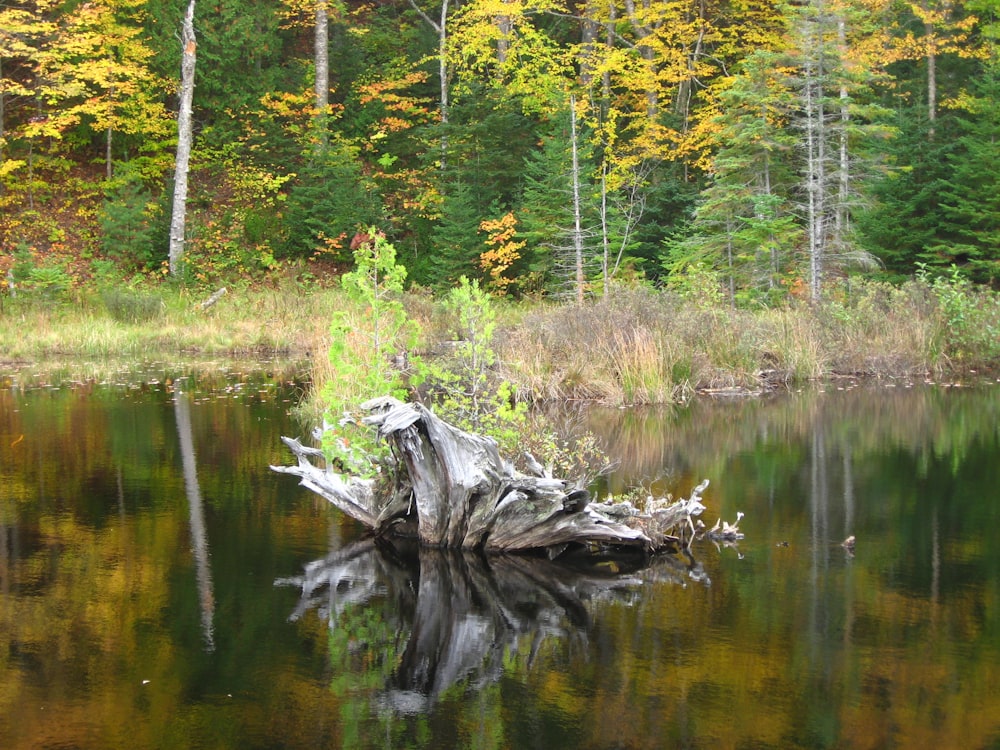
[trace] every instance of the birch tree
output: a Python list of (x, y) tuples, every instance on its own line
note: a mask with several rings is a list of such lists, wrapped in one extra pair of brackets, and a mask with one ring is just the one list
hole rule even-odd
[(316, 120), (320, 149), (325, 148), (328, 139), (326, 131), (329, 106), (329, 26), (328, 0), (316, 0), (315, 11), (314, 56), (315, 77), (314, 84)]
[(192, 116), (196, 47), (194, 27), (195, 0), (190, 0), (183, 20), (181, 39), (182, 47), (180, 101), (178, 116), (178, 138), (175, 163), (174, 189), (170, 230), (169, 257), (169, 271), (172, 276), (178, 277), (181, 271), (181, 264), (184, 251), (186, 216), (187, 186), (190, 156), (192, 145)]
[(417, 13), (435, 32), (438, 38), (437, 56), (439, 83), (439, 121), (443, 129), (441, 141), (441, 155), (439, 167), (442, 173), (445, 171), (447, 158), (447, 134), (444, 130), (448, 123), (449, 93), (448, 33), (448, 22), (449, 0), (441, 0), (439, 17), (436, 21), (418, 5), (415, 0), (410, 0), (410, 4)]

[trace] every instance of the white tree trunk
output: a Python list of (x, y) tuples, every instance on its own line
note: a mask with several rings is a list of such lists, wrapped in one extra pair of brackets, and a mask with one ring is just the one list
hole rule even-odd
[(326, 142), (325, 122), (329, 104), (329, 70), (328, 41), (329, 37), (328, 6), (327, 0), (317, 0), (315, 11), (314, 61), (315, 71), (314, 87), (317, 124), (320, 128), (320, 138), (322, 143)]
[(576, 103), (575, 96), (571, 94), (570, 101), (571, 143), (572, 159), (572, 188), (574, 221), (573, 240), (575, 264), (576, 297), (579, 304), (583, 303), (585, 286), (583, 248), (583, 238), (580, 193), (579, 165), (578, 152), (578, 139), (575, 107)]
[[(449, 0), (442, 0), (439, 21), (435, 21), (417, 5), (416, 0), (409, 0), (411, 6), (438, 35), (438, 62), (440, 85), (440, 100), (439, 107), (440, 123), (445, 126), (448, 122), (449, 102), (448, 68), (447, 63), (447, 21), (449, 6)], [(440, 170), (444, 172), (446, 165), (446, 155), (448, 142), (447, 135), (443, 134), (441, 140), (441, 149)]]
[[(925, 25), (925, 36), (927, 40), (927, 113), (929, 125), (928, 132), (928, 139), (933, 140), (935, 133), (935, 126), (937, 106), (936, 56), (933, 24), (928, 21)], [(925, 11), (930, 10), (926, 1), (923, 6)]]
[(180, 103), (178, 117), (178, 141), (176, 154), (173, 204), (170, 228), (169, 259), (170, 274), (175, 277), (179, 275), (184, 251), (188, 171), (192, 144), (192, 109), (196, 53), (196, 42), (194, 27), (195, 0), (190, 0), (182, 25), (182, 49)]
[[(442, 126), (448, 125), (449, 96), (447, 58), (447, 28), (448, 0), (442, 0), (440, 19), (437, 29), (439, 38), (439, 57), (440, 101), (439, 105), (440, 119)], [(443, 174), (446, 167), (446, 155), (448, 143), (447, 133), (443, 133), (441, 140), (441, 155), (440, 168)]]

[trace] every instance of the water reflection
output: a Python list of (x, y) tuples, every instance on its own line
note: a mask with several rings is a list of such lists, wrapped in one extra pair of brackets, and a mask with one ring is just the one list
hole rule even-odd
[(206, 649), (210, 651), (214, 649), (214, 625), (213, 621), (215, 605), (204, 511), (198, 479), (190, 413), (189, 396), (178, 391), (174, 395), (173, 401), (181, 454), (185, 488), (189, 509), (191, 538), (196, 564), (196, 572), (201, 612), (202, 631)]
[[(711, 581), (700, 562), (691, 555), (660, 557), (651, 562), (641, 557), (584, 563), (575, 566), (534, 556), (485, 556), (471, 551), (448, 551), (366, 539), (341, 548), (307, 565), (302, 575), (278, 580), (277, 585), (300, 587), (302, 595), (290, 618), (294, 622), (313, 609), (329, 624), (333, 642), (347, 638), (347, 652), (381, 652), (376, 662), (392, 665), (377, 702), (399, 713), (425, 713), (450, 689), (460, 684), (463, 690), (479, 690), (503, 677), (505, 660), (512, 654), (527, 653), (524, 667), (530, 670), (545, 641), (556, 640), (577, 653), (586, 652), (593, 623), (592, 609), (608, 602), (632, 604), (650, 582), (710, 585)], [(358, 627), (357, 613), (375, 609), (386, 614), (390, 620), (379, 622), (388, 639), (358, 637), (359, 630), (367, 636), (372, 629)]]
[[(255, 380), (231, 370), (186, 384), (182, 401), (168, 384), (186, 373), (161, 370), (135, 381), (21, 388), (0, 376), (0, 747), (7, 748), (395, 748), (766, 748), (997, 747), (1000, 731), (1000, 392), (988, 388), (861, 389), (733, 403), (698, 402), (675, 412), (597, 411), (582, 414), (623, 460), (619, 484), (663, 476), (662, 488), (680, 494), (708, 476), (706, 524), (744, 512), (740, 550), (697, 545), (694, 559), (676, 558), (650, 568), (552, 568), (547, 560), (487, 558), (376, 548), (323, 501), (267, 467), (288, 459), (279, 437), (297, 430), (288, 415), (296, 391), (266, 378)], [(848, 534), (858, 538), (853, 557), (840, 545)], [(292, 587), (273, 584), (300, 571)]]

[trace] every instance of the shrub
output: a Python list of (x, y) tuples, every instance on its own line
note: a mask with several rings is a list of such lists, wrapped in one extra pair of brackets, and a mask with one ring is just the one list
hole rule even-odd
[(152, 200), (137, 171), (122, 169), (110, 187), (98, 218), (100, 233), (100, 246), (103, 253), (128, 269), (151, 267), (157, 259), (155, 245), (157, 206)]
[(132, 324), (146, 322), (156, 319), (162, 315), (165, 307), (163, 301), (159, 296), (124, 289), (114, 288), (105, 291), (102, 295), (102, 299), (109, 314), (116, 322)]

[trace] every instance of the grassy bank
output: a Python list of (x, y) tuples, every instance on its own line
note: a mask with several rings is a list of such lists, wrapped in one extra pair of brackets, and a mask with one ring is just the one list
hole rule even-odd
[[(990, 369), (1000, 363), (1000, 302), (996, 294), (970, 287), (955, 279), (917, 280), (899, 288), (869, 281), (835, 289), (823, 304), (747, 311), (647, 288), (616, 289), (612, 295), (582, 305), (505, 305), (500, 308), (494, 347), (500, 355), (494, 373), (512, 383), (524, 400), (592, 399), (611, 404), (658, 403), (681, 400), (701, 390), (749, 391), (842, 375), (869, 377), (908, 377)], [(159, 288), (143, 291), (120, 289), (87, 299), (5, 299), (0, 315), (0, 363), (35, 362), (58, 358), (141, 360), (187, 355), (239, 357), (284, 356), (311, 360), (316, 393), (338, 366), (329, 360), (330, 320), (348, 304), (340, 290), (293, 285), (232, 291), (206, 310), (201, 305), (209, 293)], [(441, 342), (454, 337), (456, 327), (437, 301), (424, 294), (407, 297), (406, 310), (423, 331), (419, 347), (426, 352), (439, 351)], [(314, 416), (322, 412), (315, 399), (303, 407)]]
[(119, 289), (92, 296), (72, 299), (6, 299), (0, 314), (0, 363), (36, 362), (54, 358), (111, 358), (134, 359), (170, 357), (181, 355), (247, 357), (278, 354), (304, 358), (328, 346), (329, 321), (341, 302), (338, 291), (291, 287), (274, 289), (267, 288), (229, 292), (208, 309), (202, 306), (210, 294), (166, 289), (139, 290)]
[(990, 369), (1000, 363), (1000, 298), (992, 293), (947, 280), (927, 281), (917, 280), (898, 288), (873, 281), (842, 287), (820, 306), (804, 304), (776, 309), (740, 310), (646, 289), (623, 290), (586, 306), (540, 309), (526, 314), (502, 342), (504, 374), (521, 392), (543, 400), (588, 399), (614, 404), (652, 403), (681, 400), (698, 391), (734, 390), (751, 392), (811, 380), (848, 375), (860, 377), (916, 377)]

